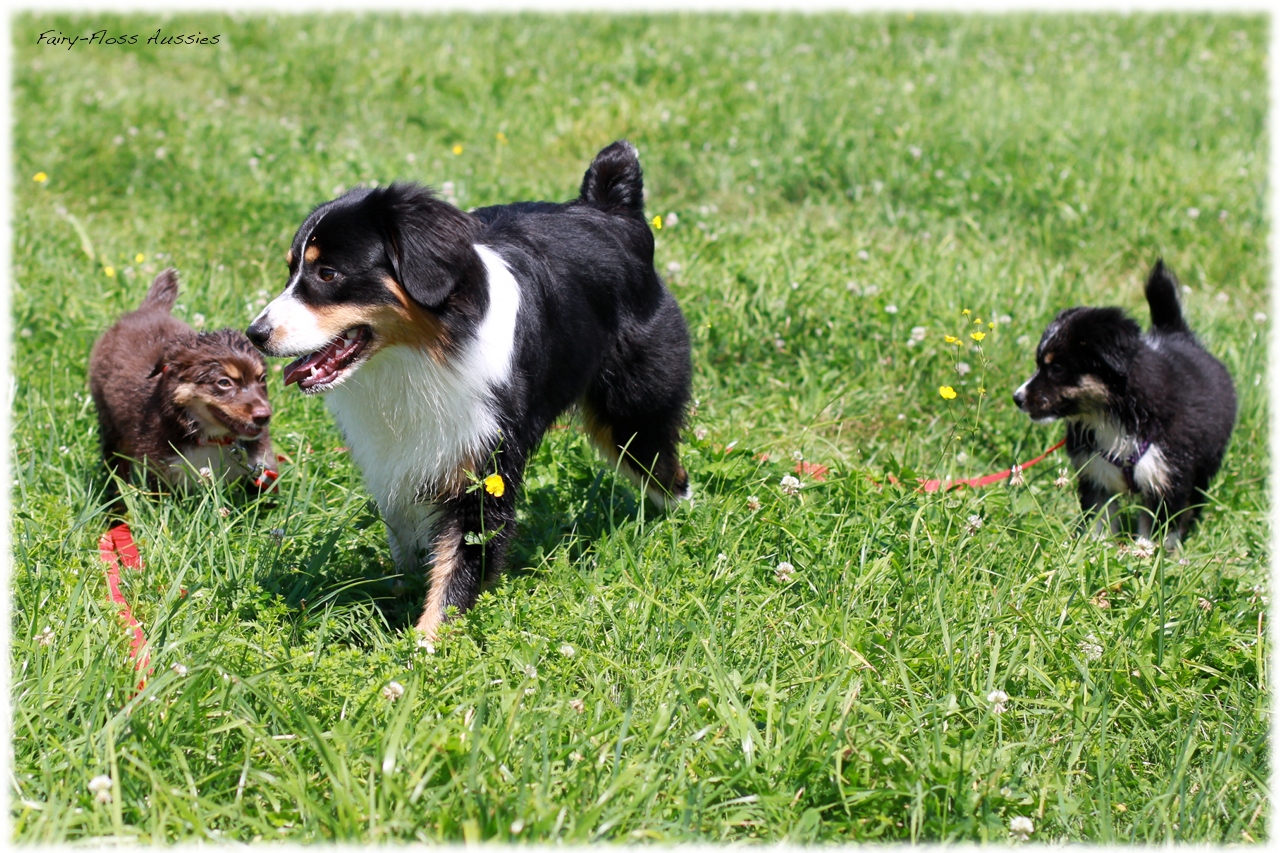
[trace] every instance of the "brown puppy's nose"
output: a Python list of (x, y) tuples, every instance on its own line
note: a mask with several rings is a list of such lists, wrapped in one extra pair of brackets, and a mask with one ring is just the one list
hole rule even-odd
[(254, 406), (251, 414), (251, 418), (255, 425), (261, 427), (265, 427), (268, 423), (271, 417), (272, 411), (270, 407), (265, 405)]

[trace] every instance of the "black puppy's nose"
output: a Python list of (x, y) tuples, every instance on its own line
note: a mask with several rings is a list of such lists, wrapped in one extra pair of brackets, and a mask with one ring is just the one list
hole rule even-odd
[(1022, 388), (1018, 388), (1013, 394), (1013, 400), (1015, 404), (1020, 410), (1024, 410), (1024, 406), (1026, 399), (1026, 391)]
[(271, 327), (262, 319), (258, 319), (247, 328), (245, 335), (259, 350), (264, 350), (271, 333)]

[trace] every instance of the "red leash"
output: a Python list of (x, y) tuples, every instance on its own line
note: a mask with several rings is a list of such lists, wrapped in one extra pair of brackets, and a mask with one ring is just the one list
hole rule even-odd
[(1021, 471), (1034, 465), (1048, 457), (1052, 453), (1065, 445), (1066, 439), (1064, 438), (1041, 455), (1021, 465), (1016, 465), (1000, 472), (976, 478), (948, 481), (935, 479), (931, 480), (922, 480), (918, 490), (928, 493), (940, 491), (948, 491), (955, 488), (964, 487), (978, 488), (1007, 479), (1013, 474), (1014, 470)]
[(134, 616), (127, 600), (121, 590), (119, 567), (121, 561), (128, 568), (140, 570), (143, 566), (140, 556), (129, 527), (126, 523), (121, 523), (108, 529), (99, 540), (99, 559), (107, 565), (107, 583), (111, 601), (120, 607), (119, 614), (127, 629), (132, 633), (130, 658), (136, 660), (135, 671), (145, 671), (138, 685), (140, 691), (145, 684), (147, 676), (151, 674), (149, 654), (142, 626)]

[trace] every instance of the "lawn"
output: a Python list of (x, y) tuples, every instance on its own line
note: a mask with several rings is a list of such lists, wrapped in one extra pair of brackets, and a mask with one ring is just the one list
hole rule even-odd
[[(20, 842), (237, 840), (342, 841), (1012, 841), (1029, 819), (1032, 841), (1248, 842), (1269, 837), (1268, 529), (1266, 17), (1213, 15), (60, 16), (13, 17), (11, 836)], [(125, 573), (126, 591), (149, 637), (154, 672), (141, 692), (97, 554), (106, 487), (85, 368), (92, 341), (170, 264), (183, 275), (177, 314), (195, 325), (244, 327), (285, 281), (284, 250), (311, 207), (358, 183), (422, 180), (468, 207), (532, 198), (570, 199), (595, 151), (624, 136), (640, 148), (661, 270), (683, 307), (694, 339), (695, 393), (685, 448), (695, 502), (657, 515), (595, 455), (572, 416), (547, 436), (529, 468), (510, 573), (428, 651), (407, 630), (424, 581), (394, 576), (382, 526), (323, 404), (270, 377), (276, 448), (286, 456), (277, 494), (263, 500), (213, 486), (182, 499), (127, 495), (146, 570)], [(1061, 435), (1017, 412), (1009, 395), (1032, 372), (1035, 341), (1057, 310), (1076, 304), (1119, 304), (1147, 323), (1140, 284), (1159, 255), (1180, 275), (1188, 320), (1237, 381), (1239, 424), (1200, 529), (1173, 555), (1075, 535), (1078, 506), (1061, 451), (1025, 473), (1025, 484), (928, 495), (888, 480), (987, 474), (1039, 455)], [(217, 44), (147, 45), (155, 32), (217, 38)], [(36, 42), (51, 35), (107, 35), (71, 46)]]

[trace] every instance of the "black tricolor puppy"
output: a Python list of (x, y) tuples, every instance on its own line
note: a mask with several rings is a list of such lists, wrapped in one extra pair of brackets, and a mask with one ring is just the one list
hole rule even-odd
[[(1236, 398), (1228, 370), (1199, 344), (1182, 317), (1175, 276), (1158, 260), (1144, 288), (1153, 323), (1146, 334), (1118, 308), (1075, 307), (1061, 312), (1047, 328), (1036, 352), (1037, 370), (1013, 395), (1014, 402), (1040, 424), (1063, 418), (1067, 423), (1067, 451), (1077, 472), (1080, 503), (1087, 516), (1106, 506), (1110, 532), (1118, 532), (1113, 495), (1137, 492), (1148, 511), (1139, 518), (1139, 536), (1150, 538), (1153, 520), (1158, 526), (1173, 520), (1164, 544), (1172, 550), (1189, 530), (1200, 512), (1201, 497), (1219, 468), (1235, 422)], [(1100, 517), (1097, 532), (1106, 530)]]
[(561, 413), (577, 402), (589, 435), (609, 460), (644, 486), (653, 501), (662, 506), (691, 494), (676, 450), (690, 393), (691, 365), (688, 331), (679, 308), (653, 267), (654, 239), (643, 213), (642, 171), (634, 146), (620, 140), (601, 151), (585, 174), (578, 199), (566, 203), (528, 202), (461, 211), (412, 183), (352, 191), (313, 210), (297, 233), (287, 256), (290, 278), (286, 288), (250, 325), (247, 336), (269, 356), (301, 356), (285, 368), (284, 380), (325, 398), (387, 523), (392, 556), (402, 573), (429, 572), (430, 589), (417, 629), (433, 639), (449, 605), (463, 612), (474, 602), (482, 583), (500, 572), (514, 528), (516, 499), (526, 462), (545, 431)]

